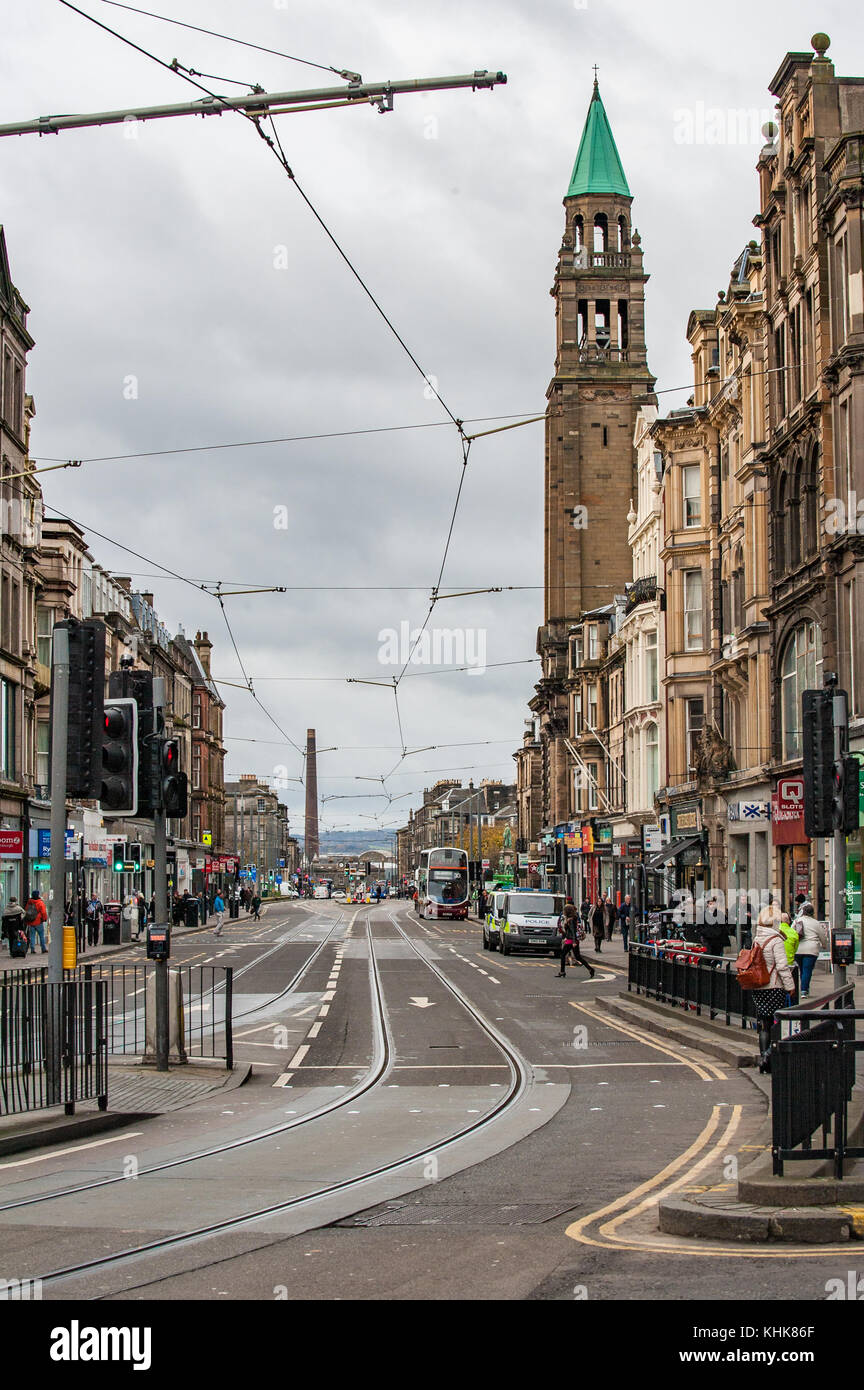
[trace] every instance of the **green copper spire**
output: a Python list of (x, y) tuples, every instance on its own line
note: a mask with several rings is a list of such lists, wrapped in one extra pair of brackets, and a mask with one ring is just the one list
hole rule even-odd
[(570, 197), (588, 193), (609, 193), (630, 196), (630, 192), (609, 122), (599, 92), (599, 87), (595, 76), (593, 93), (566, 197)]

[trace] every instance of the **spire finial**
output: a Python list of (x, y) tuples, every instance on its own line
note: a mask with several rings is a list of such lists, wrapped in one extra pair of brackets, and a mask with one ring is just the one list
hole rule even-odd
[(598, 88), (598, 66), (596, 63), (593, 65), (594, 77), (594, 87), (596, 91)]

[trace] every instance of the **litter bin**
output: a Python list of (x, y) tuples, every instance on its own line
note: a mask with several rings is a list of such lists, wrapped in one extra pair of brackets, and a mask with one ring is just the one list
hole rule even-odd
[(239, 916), (239, 900), (232, 895), (229, 900), (229, 919), (237, 919)]
[(198, 925), (198, 900), (190, 897), (185, 904), (184, 922), (186, 927), (195, 929)]
[(104, 904), (102, 939), (104, 945), (119, 945), (121, 938), (122, 904), (118, 901), (109, 901)]

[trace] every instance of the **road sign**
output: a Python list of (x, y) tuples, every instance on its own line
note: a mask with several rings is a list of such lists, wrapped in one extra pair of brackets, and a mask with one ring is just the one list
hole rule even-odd
[(275, 878), (276, 884), (281, 885), (283, 881), (283, 878), (281, 874), (277, 874)]
[(208, 831), (204, 831), (202, 834), (202, 844), (206, 846), (212, 846), (212, 832)]

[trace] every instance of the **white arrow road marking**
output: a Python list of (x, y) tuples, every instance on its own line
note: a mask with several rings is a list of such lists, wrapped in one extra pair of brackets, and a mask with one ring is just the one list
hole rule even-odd
[(414, 1005), (420, 1008), (425, 1008), (434, 1006), (435, 1002), (430, 1000), (425, 996), (421, 997), (411, 997), (410, 1002)]

